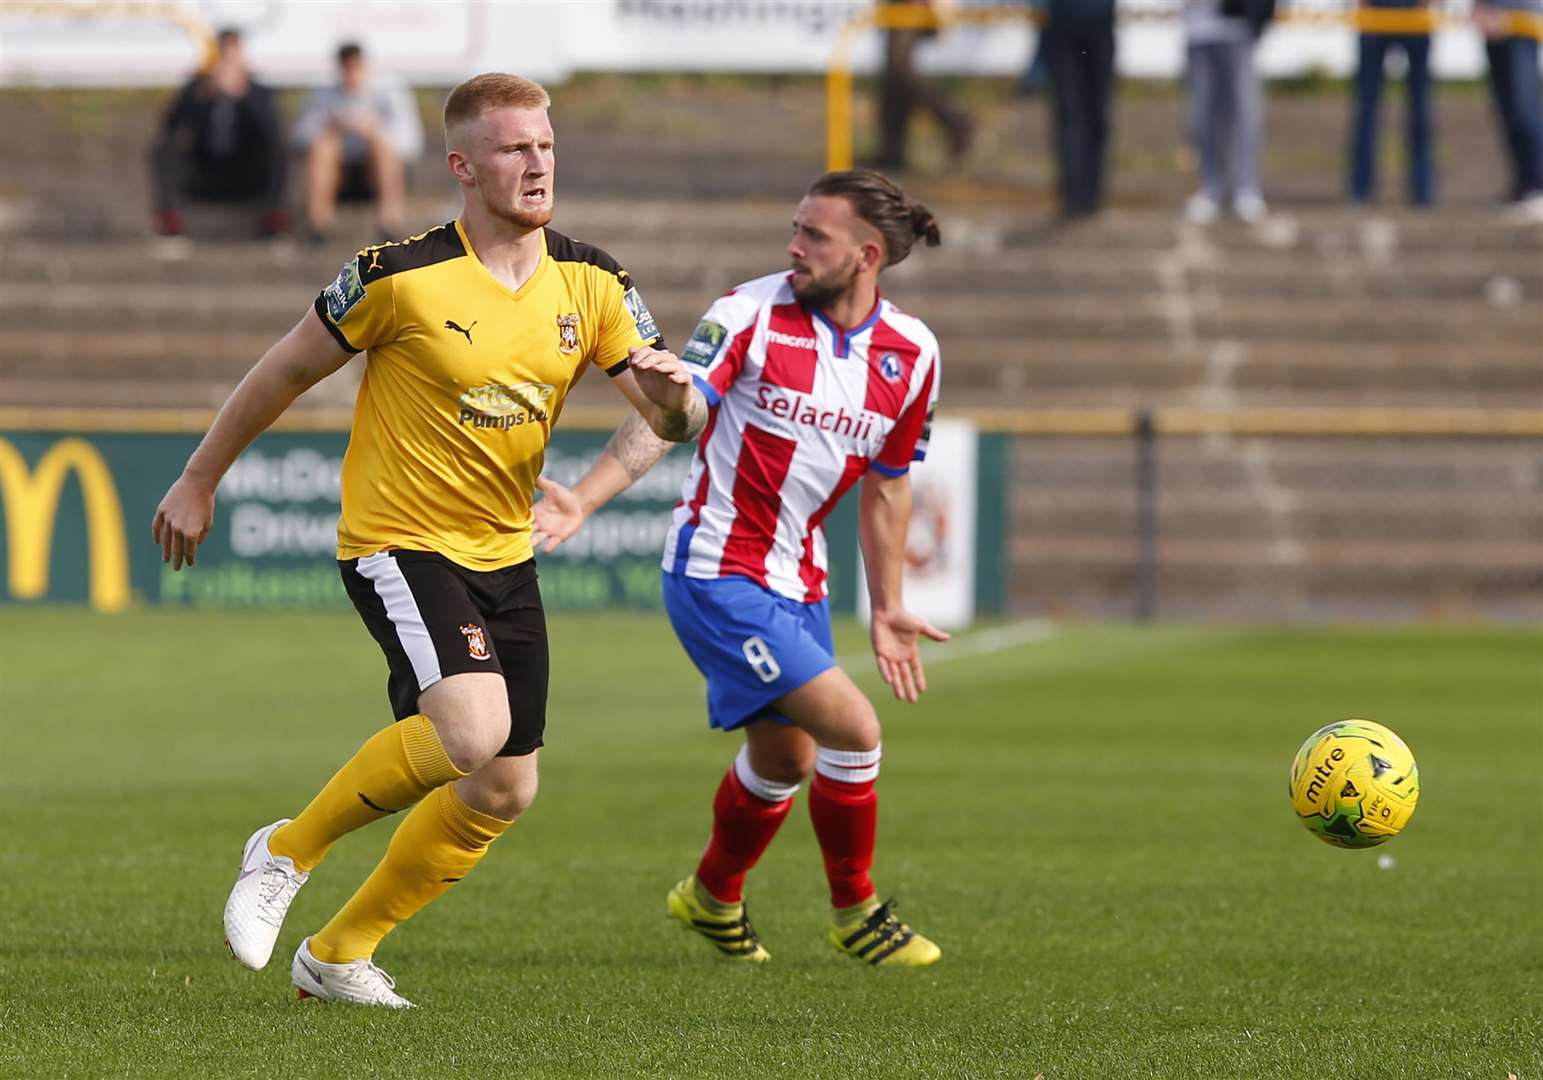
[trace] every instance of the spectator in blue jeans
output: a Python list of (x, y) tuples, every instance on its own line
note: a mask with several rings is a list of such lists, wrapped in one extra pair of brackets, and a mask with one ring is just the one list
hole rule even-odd
[(1543, 0), (1477, 0), (1473, 15), (1485, 33), (1490, 83), (1512, 169), (1512, 185), (1509, 194), (1516, 216), (1524, 220), (1543, 222), (1543, 83), (1539, 70), (1539, 39), (1521, 32), (1516, 20), (1531, 15), (1534, 30), (1543, 29)]
[[(1392, 34), (1363, 31), (1360, 35), (1351, 160), (1350, 197), (1356, 203), (1369, 202), (1375, 193), (1378, 143), (1378, 115), (1386, 58), (1390, 51), (1401, 51), (1406, 59), (1408, 191), (1410, 202), (1421, 207), (1434, 203), (1433, 130), (1431, 103), (1430, 31), (1412, 34)], [(1430, 0), (1362, 0), (1362, 9), (1428, 9)]]

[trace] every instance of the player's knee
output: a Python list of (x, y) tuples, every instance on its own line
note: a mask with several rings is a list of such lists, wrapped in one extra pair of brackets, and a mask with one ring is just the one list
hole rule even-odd
[[(476, 797), (478, 808), (495, 817), (508, 821), (516, 820), (534, 803), (538, 789), (538, 778), (535, 769), (495, 768), (484, 769), (477, 782)], [(500, 764), (511, 759), (497, 759)]]
[(845, 700), (832, 727), (834, 737), (829, 740), (832, 749), (871, 752), (880, 745), (882, 734), (880, 722), (872, 703), (860, 692)]
[(799, 785), (808, 777), (814, 766), (815, 747), (811, 744), (806, 747), (763, 749), (751, 755), (751, 763), (756, 774), (778, 785)]

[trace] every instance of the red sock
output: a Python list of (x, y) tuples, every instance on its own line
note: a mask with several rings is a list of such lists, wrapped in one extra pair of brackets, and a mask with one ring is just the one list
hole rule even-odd
[(853, 783), (836, 781), (816, 772), (810, 787), (809, 802), (810, 816), (820, 845), (831, 890), (832, 906), (839, 909), (854, 906), (875, 895), (869, 872), (872, 865), (877, 823), (877, 796), (874, 779)]
[(696, 871), (697, 881), (715, 898), (726, 903), (736, 903), (742, 900), (745, 874), (760, 858), (789, 812), (792, 802), (791, 797), (775, 803), (760, 798), (745, 789), (732, 765), (719, 785), (714, 802), (714, 824), (709, 842)]

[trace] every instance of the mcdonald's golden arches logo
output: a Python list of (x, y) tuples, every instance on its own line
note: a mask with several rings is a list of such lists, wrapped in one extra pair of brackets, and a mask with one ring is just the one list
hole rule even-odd
[(121, 502), (110, 468), (96, 448), (84, 440), (71, 437), (56, 441), (30, 470), (20, 452), (7, 440), (0, 437), (0, 497), (3, 501), (8, 549), (8, 585), (12, 598), (33, 601), (46, 595), (57, 513), (67, 475), (73, 469), (79, 479), (84, 503), (88, 547), (90, 604), (98, 611), (118, 611), (129, 605), (131, 595), (127, 544)]

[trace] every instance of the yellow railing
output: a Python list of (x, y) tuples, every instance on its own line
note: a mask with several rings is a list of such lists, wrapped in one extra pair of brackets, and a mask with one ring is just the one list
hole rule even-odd
[(212, 26), (190, 5), (164, 0), (87, 0), (83, 2), (65, 2), (61, 0), (4, 0), (7, 13), (12, 18), (26, 16), (88, 20), (102, 18), (113, 18), (166, 23), (176, 26), (192, 38), (199, 52), (201, 68), (208, 68), (216, 56), (216, 39)]
[[(1148, 410), (1155, 434), (1180, 436), (1224, 433), (1261, 436), (1444, 437), (1490, 438), (1543, 437), (1543, 409), (1514, 408), (1320, 407), (1246, 407), (1220, 411), (1169, 405)], [(0, 407), (0, 432), (40, 431), (198, 434), (208, 429), (215, 412), (205, 409), (59, 408)], [(971, 420), (984, 432), (1035, 436), (1128, 436), (1136, 432), (1143, 410), (1129, 408), (1039, 409), (983, 407), (945, 409), (945, 416)], [(343, 432), (351, 426), (351, 409), (294, 409), (279, 419), (273, 430)], [(626, 405), (608, 406), (575, 405), (565, 409), (560, 426), (565, 429), (607, 430), (618, 426), (631, 411)]]
[[(871, 30), (938, 30), (961, 26), (1011, 22), (1042, 23), (1044, 13), (1023, 4), (986, 6), (957, 6), (938, 10), (922, 5), (879, 5), (862, 10), (838, 30), (826, 74), (827, 168), (831, 170), (850, 169), (854, 162), (852, 108), (853, 84), (851, 53), (860, 35)], [(1283, 6), (1279, 18), (1284, 23), (1341, 25), (1371, 34), (1425, 34), (1470, 24), (1468, 18), (1433, 9), (1339, 8), (1300, 4)], [(1505, 29), (1509, 34), (1543, 39), (1543, 16), (1525, 12), (1506, 12)], [(1177, 18), (1181, 9), (1177, 6), (1170, 9), (1144, 9), (1120, 17), (1156, 21)]]

